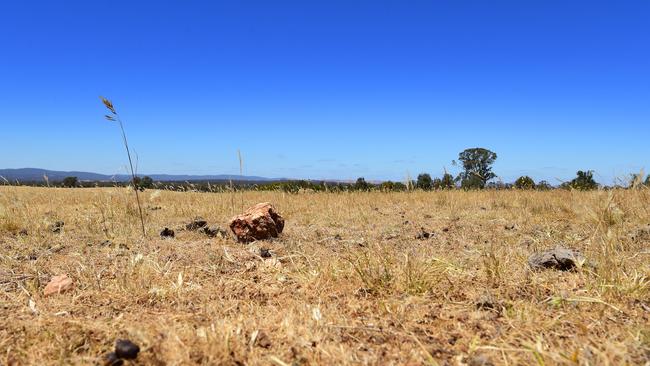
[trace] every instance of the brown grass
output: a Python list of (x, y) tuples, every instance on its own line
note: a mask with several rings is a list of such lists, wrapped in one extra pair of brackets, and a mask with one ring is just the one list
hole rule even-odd
[[(77, 189), (0, 187), (0, 364), (92, 364), (111, 349), (116, 338), (129, 338), (143, 347), (136, 364), (174, 365), (185, 364), (263, 365), (401, 364), (464, 365), (481, 355), (500, 365), (647, 365), (650, 358), (650, 242), (631, 238), (629, 233), (650, 222), (648, 190), (604, 192), (443, 192), (319, 194), (247, 193), (244, 197), (246, 206), (262, 201), (272, 201), (288, 222), (280, 240), (242, 245), (230, 239), (209, 239), (198, 233), (177, 230), (197, 214), (224, 227), (234, 213), (230, 194), (144, 191), (143, 201), (149, 240), (141, 239), (137, 208), (126, 189)], [(589, 261), (576, 272), (530, 272), (525, 263), (530, 252), (553, 247), (559, 243), (582, 250)], [(41, 291), (51, 276), (66, 272), (77, 284), (72, 292), (44, 298)], [(177, 229), (176, 240), (162, 240), (156, 235), (164, 225)], [(66, 222), (62, 234), (51, 233), (48, 226), (59, 219)], [(421, 227), (436, 234), (428, 240), (414, 240)], [(275, 257), (264, 260), (258, 255), (260, 246), (270, 248)], [(477, 308), (477, 303), (490, 303), (494, 308)]]

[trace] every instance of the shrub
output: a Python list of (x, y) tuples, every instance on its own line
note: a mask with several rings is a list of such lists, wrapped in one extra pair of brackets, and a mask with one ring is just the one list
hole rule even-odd
[(420, 189), (425, 190), (427, 191), (432, 189), (433, 187), (433, 182), (431, 176), (427, 173), (423, 173), (418, 175), (416, 183), (416, 187)]
[(550, 183), (549, 184), (546, 180), (542, 180), (536, 185), (536, 189), (539, 190), (550, 190), (553, 188)]
[(73, 176), (68, 177), (64, 178), (62, 183), (64, 187), (68, 187), (73, 188), (78, 186), (78, 178)]
[(531, 177), (527, 176), (521, 176), (515, 181), (514, 186), (515, 188), (520, 189), (534, 189), (536, 185), (534, 181)]
[(598, 184), (593, 177), (593, 173), (592, 169), (587, 171), (578, 171), (576, 178), (567, 183), (563, 183), (563, 187), (567, 187), (578, 190), (592, 190), (598, 188)]

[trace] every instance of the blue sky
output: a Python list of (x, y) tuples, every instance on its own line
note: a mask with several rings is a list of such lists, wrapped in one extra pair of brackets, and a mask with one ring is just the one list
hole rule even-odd
[(557, 179), (570, 179), (578, 169), (594, 169), (599, 181), (606, 182), (650, 166), (650, 2), (646, 1), (248, 1), (22, 1), (0, 2), (0, 168), (37, 167), (60, 170), (81, 170), (109, 173), (124, 172), (126, 161), (117, 127), (102, 119), (104, 112), (98, 96), (110, 97), (121, 114), (142, 173), (238, 173), (237, 149), (243, 153), (245, 174), (275, 177), (399, 180), (425, 171), (439, 176), (445, 168), (457, 172), (451, 163), (464, 148), (481, 146), (499, 153), (494, 171), (507, 182), (523, 174), (557, 183)]

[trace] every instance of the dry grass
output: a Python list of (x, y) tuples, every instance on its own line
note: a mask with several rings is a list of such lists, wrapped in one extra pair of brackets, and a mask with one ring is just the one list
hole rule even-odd
[[(650, 244), (645, 237), (633, 239), (627, 234), (650, 222), (650, 194), (649, 190), (604, 192), (476, 192), (312, 194), (245, 193), (245, 206), (264, 201), (272, 201), (288, 221), (281, 240), (242, 245), (230, 239), (209, 239), (195, 232), (177, 231), (176, 239), (162, 241), (156, 234), (164, 225), (176, 228), (198, 215), (223, 226), (234, 213), (231, 194), (187, 193), (147, 191), (142, 195), (149, 239), (141, 239), (137, 208), (126, 189), (63, 189), (0, 187), (0, 364), (92, 364), (111, 349), (115, 338), (128, 337), (143, 348), (136, 364), (314, 365), (351, 364), (395, 365), (400, 364), (463, 365), (483, 354), (495, 364), (647, 365), (650, 358)], [(525, 262), (532, 251), (554, 247), (558, 242), (582, 250), (589, 262), (575, 272), (530, 272)], [(68, 273), (77, 285), (73, 291), (44, 299), (42, 289), (52, 275)], [(428, 240), (414, 240), (421, 227), (436, 234)], [(260, 246), (270, 247), (275, 257), (264, 260), (258, 255)], [(66, 223), (60, 235), (47, 228), (58, 219)], [(18, 234), (25, 227), (29, 235)]]

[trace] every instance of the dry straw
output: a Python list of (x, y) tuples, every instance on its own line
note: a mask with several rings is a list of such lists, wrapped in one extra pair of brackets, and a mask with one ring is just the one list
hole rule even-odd
[(110, 115), (105, 115), (105, 118), (109, 121), (118, 122), (122, 135), (124, 146), (127, 153), (131, 175), (131, 184), (133, 188), (136, 198), (139, 214), (141, 225), (142, 233), (143, 237), (146, 237), (146, 233), (143, 214), (138, 192), (138, 188), (136, 182), (136, 173), (134, 168), (130, 150), (127, 139), (122, 120), (113, 105), (111, 101), (103, 97), (100, 97), (103, 103), (106, 107), (111, 113)]

